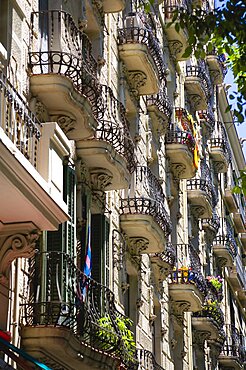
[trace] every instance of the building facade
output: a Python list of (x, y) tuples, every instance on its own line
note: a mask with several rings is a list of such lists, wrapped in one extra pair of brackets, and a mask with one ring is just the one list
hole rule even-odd
[(0, 368), (76, 370), (80, 369), (237, 370), (246, 369), (246, 246), (245, 197), (232, 191), (246, 163), (233, 121), (233, 114), (228, 109), (227, 91), (224, 81), (226, 71), (225, 57), (208, 50), (204, 60), (183, 56), (188, 43), (187, 30), (179, 27), (173, 16), (181, 11), (191, 12), (197, 6), (208, 12), (214, 4), (202, 1), (156, 0), (147, 12), (142, 0), (1, 0), (0, 5), (0, 305)]

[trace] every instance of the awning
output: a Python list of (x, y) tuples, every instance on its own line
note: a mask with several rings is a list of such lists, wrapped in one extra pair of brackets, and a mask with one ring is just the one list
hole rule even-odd
[[(44, 364), (38, 361), (33, 357), (28, 354), (24, 351), (18, 348), (12, 344), (5, 340), (0, 337), (0, 351), (7, 355), (8, 356), (14, 361), (18, 364), (18, 368), (25, 370), (33, 370), (33, 366), (34, 364), (36, 368), (46, 370), (53, 370)], [(10, 370), (14, 369), (13, 368), (5, 363), (2, 359), (4, 366), (3, 369)], [(0, 361), (0, 365), (1, 367), (1, 363)]]

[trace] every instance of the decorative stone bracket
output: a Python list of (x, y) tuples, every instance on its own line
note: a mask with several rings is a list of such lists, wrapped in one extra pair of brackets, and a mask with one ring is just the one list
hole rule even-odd
[(36, 243), (39, 237), (39, 231), (35, 230), (27, 234), (18, 233), (7, 237), (0, 246), (0, 283), (7, 285), (8, 281), (8, 276), (9, 268), (11, 264), (15, 259), (20, 258), (28, 258), (32, 257), (35, 253)]

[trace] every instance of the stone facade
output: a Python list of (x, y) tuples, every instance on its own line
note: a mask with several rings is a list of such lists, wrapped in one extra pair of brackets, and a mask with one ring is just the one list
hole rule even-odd
[[(246, 362), (246, 282), (245, 263), (246, 247), (245, 198), (231, 192), (241, 169), (245, 169), (245, 161), (231, 112), (225, 111), (228, 104), (224, 82), (225, 68), (224, 57), (213, 53), (207, 54), (206, 60), (182, 57), (188, 41), (185, 29), (178, 32), (174, 22), (167, 28), (173, 17), (173, 11), (183, 7), (189, 12), (198, 2), (155, 1), (149, 12), (144, 12), (144, 2), (123, 0), (86, 0), (78, 1), (56, 0), (17, 0), (13, 2), (2, 0), (0, 6), (0, 187), (0, 302), (0, 358), (11, 368), (30, 369), (30, 362), (41, 368), (41, 362), (49, 369), (124, 369), (205, 370), (244, 369)], [(11, 345), (6, 340), (6, 331), (11, 333)]]

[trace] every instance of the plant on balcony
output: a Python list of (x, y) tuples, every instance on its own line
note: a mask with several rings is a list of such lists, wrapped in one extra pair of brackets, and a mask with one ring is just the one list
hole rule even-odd
[(220, 276), (214, 277), (216, 276), (207, 276), (206, 278), (209, 283), (215, 288), (217, 292), (221, 291), (222, 287), (222, 284), (223, 280)]
[(125, 317), (116, 317), (115, 321), (119, 332), (119, 336), (114, 328), (113, 323), (109, 315), (104, 316), (98, 319), (98, 324), (100, 328), (97, 333), (98, 337), (106, 340), (113, 345), (118, 345), (120, 340), (127, 352), (127, 361), (135, 362), (135, 358), (136, 344), (134, 340), (133, 334), (129, 327), (133, 325), (133, 322), (129, 318)]

